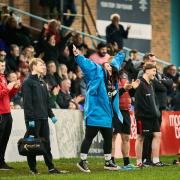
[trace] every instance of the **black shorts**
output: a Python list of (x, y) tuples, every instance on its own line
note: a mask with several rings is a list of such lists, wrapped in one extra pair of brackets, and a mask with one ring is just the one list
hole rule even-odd
[(126, 134), (130, 135), (131, 122), (130, 118), (130, 114), (128, 110), (121, 110), (121, 111), (123, 118), (123, 124), (121, 123), (117, 117), (118, 116), (114, 116), (113, 121), (113, 134), (123, 133)]
[(141, 120), (143, 119), (138, 119), (137, 122), (137, 134), (144, 135), (148, 134), (152, 134), (154, 132), (160, 132), (160, 124), (158, 119), (145, 119)]

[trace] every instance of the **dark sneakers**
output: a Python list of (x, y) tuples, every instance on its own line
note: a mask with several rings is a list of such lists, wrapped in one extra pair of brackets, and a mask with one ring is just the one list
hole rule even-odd
[[(52, 169), (50, 169), (48, 170), (49, 174), (58, 174), (63, 173), (64, 174), (68, 172), (69, 171), (60, 171), (54, 168)], [(35, 175), (39, 175), (40, 173), (35, 169), (32, 170), (31, 168), (30, 173), (30, 174)]]
[(58, 174), (62, 173), (58, 170), (54, 168), (52, 170), (51, 168), (48, 172), (51, 174)]
[(170, 166), (169, 165), (171, 164), (164, 163), (160, 161), (161, 162), (153, 163), (153, 166), (158, 167)]
[(120, 170), (120, 167), (115, 164), (114, 164), (112, 160), (108, 160), (110, 161), (105, 161), (104, 169), (109, 170)]
[(9, 166), (5, 163), (4, 162), (1, 166), (0, 164), (0, 170), (12, 170), (15, 169)]
[(91, 172), (87, 165), (87, 161), (85, 160), (81, 160), (78, 164), (77, 162), (77, 167), (83, 172), (90, 173)]
[(154, 163), (150, 160), (148, 160), (142, 163), (146, 166), (152, 166), (153, 164)]

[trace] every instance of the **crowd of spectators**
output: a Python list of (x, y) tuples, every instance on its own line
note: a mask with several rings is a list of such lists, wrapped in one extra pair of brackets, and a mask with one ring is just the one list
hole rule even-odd
[[(22, 82), (30, 73), (28, 64), (33, 57), (39, 57), (45, 61), (46, 68), (42, 77), (46, 83), (49, 91), (51, 107), (53, 108), (72, 109), (83, 109), (84, 100), (86, 95), (86, 86), (81, 69), (79, 67), (75, 62), (72, 50), (73, 48), (73, 44), (79, 49), (81, 54), (95, 62), (101, 64), (111, 60), (114, 55), (118, 52), (120, 44), (114, 40), (109, 39), (112, 36), (108, 35), (108, 45), (100, 42), (97, 46), (96, 50), (91, 50), (83, 40), (81, 34), (74, 32), (63, 33), (61, 27), (61, 22), (52, 18), (48, 23), (44, 25), (35, 44), (31, 33), (22, 23), (18, 23), (16, 16), (12, 13), (7, 12), (1, 15), (0, 26), (0, 59), (6, 59), (6, 75), (8, 82), (12, 82), (18, 79)], [(162, 103), (163, 109), (180, 110), (180, 81), (179, 70), (176, 66), (171, 64), (165, 67), (161, 73), (157, 73), (157, 79), (162, 86), (160, 86), (157, 94), (160, 93), (167, 101)], [(133, 49), (130, 52), (122, 68), (128, 75), (130, 82), (140, 77), (140, 73), (144, 64), (145, 64), (147, 59), (145, 54), (143, 59), (140, 58), (137, 50)], [(22, 95), (20, 91), (15, 97), (11, 99), (11, 108), (13, 109), (22, 108)], [(172, 86), (168, 86), (165, 80), (169, 79), (173, 82)], [(156, 59), (149, 58), (149, 61), (156, 61)]]

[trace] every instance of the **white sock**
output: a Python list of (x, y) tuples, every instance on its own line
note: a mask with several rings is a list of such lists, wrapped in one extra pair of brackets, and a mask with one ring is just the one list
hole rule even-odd
[(138, 159), (136, 160), (137, 164), (138, 164), (142, 163), (142, 159)]
[(107, 161), (111, 160), (111, 154), (104, 154), (105, 161)]
[(153, 157), (153, 163), (157, 163), (160, 162), (159, 157)]
[(80, 153), (80, 156), (81, 160), (86, 160), (87, 158), (87, 154), (83, 153)]

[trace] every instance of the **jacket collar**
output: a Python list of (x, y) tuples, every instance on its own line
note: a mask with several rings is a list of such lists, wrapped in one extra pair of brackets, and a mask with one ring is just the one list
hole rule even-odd
[(152, 86), (152, 82), (151, 80), (149, 84), (142, 76), (142, 79), (141, 80), (145, 83), (150, 86), (151, 84)]
[(30, 74), (30, 78), (35, 80), (39, 80), (40, 78), (40, 76), (39, 78), (37, 74), (34, 75)]

